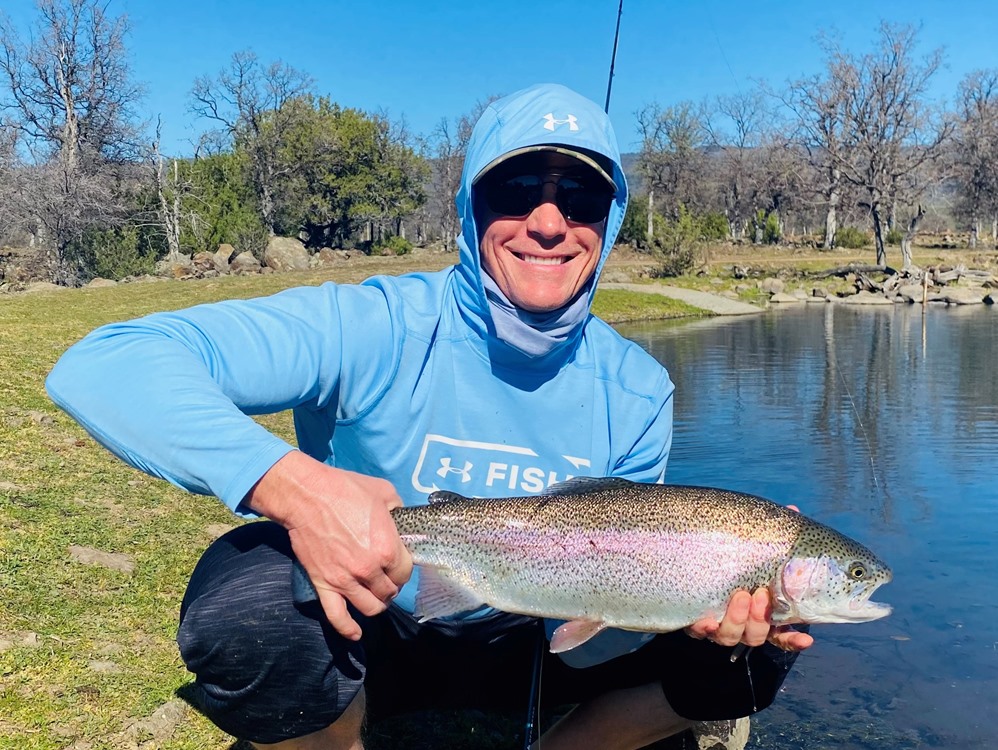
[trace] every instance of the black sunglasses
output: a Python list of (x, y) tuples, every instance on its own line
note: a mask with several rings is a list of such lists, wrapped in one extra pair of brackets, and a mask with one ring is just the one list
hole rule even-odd
[(486, 178), (482, 187), (485, 204), (495, 214), (515, 218), (526, 217), (542, 202), (543, 187), (547, 184), (556, 184), (555, 203), (562, 214), (567, 220), (579, 223), (599, 223), (607, 218), (614, 194), (608, 185), (594, 185), (589, 181), (576, 177), (547, 173), (541, 174), (530, 173), (504, 177)]

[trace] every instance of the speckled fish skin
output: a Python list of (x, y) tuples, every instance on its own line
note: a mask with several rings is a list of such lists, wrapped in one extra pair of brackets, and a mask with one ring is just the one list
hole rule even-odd
[(797, 512), (756, 496), (712, 488), (634, 483), (619, 479), (578, 479), (559, 485), (541, 496), (471, 500), (452, 493), (433, 493), (430, 505), (398, 509), (392, 513), (402, 540), (423, 570), (416, 611), (426, 619), (448, 615), (483, 603), (510, 612), (647, 632), (665, 632), (684, 628), (706, 615), (721, 616), (733, 591), (769, 587), (774, 604), (773, 622), (860, 622), (888, 615), (890, 606), (868, 602), (871, 592), (892, 578), (891, 570), (868, 549), (836, 531)]

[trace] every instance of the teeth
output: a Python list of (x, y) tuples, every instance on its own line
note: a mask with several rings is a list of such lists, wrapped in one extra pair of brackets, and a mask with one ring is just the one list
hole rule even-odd
[(533, 264), (546, 265), (559, 265), (566, 261), (563, 257), (544, 257), (524, 255), (519, 255), (518, 257), (525, 262)]

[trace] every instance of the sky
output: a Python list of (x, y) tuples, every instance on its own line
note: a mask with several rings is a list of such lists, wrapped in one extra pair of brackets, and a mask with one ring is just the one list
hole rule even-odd
[[(316, 92), (342, 105), (404, 119), (411, 132), (427, 136), (441, 120), (457, 118), (491, 95), (506, 94), (537, 82), (560, 82), (604, 105), (619, 0), (467, 0), (461, 3), (438, 0), (238, 0), (108, 0), (108, 14), (128, 16), (130, 31), (127, 42), (133, 79), (144, 87), (145, 97), (135, 109), (143, 119), (162, 119), (162, 152), (187, 156), (198, 136), (212, 125), (190, 113), (190, 91), (197, 76), (217, 76), (237, 51), (252, 50), (264, 64), (280, 60), (314, 78)], [(821, 73), (824, 57), (818, 34), (835, 34), (843, 48), (859, 55), (874, 49), (881, 20), (918, 26), (919, 56), (941, 47), (946, 64), (934, 79), (933, 99), (952, 100), (962, 77), (973, 70), (998, 67), (998, 2), (994, 0), (860, 0), (744, 2), (737, 0), (624, 0), (609, 112), (622, 151), (637, 151), (639, 144), (635, 113), (650, 103), (665, 105), (748, 92), (761, 80), (777, 88), (790, 80)], [(0, 8), (25, 36), (37, 15), (33, 0), (0, 0)]]

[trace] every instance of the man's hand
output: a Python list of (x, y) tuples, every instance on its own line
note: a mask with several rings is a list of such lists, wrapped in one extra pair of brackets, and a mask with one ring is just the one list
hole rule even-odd
[(744, 590), (736, 591), (731, 598), (721, 622), (708, 618), (701, 619), (685, 630), (690, 636), (699, 639), (707, 638), (720, 645), (733, 647), (741, 643), (750, 647), (760, 646), (767, 641), (786, 651), (801, 651), (811, 646), (815, 640), (809, 634), (770, 625), (772, 609), (770, 594), (767, 588), (759, 588), (752, 594)]
[(412, 561), (397, 532), (390, 511), (403, 503), (391, 484), (384, 480), (327, 466), (295, 450), (278, 461), (251, 490), (246, 501), (250, 508), (280, 523), (288, 529), (293, 549), (315, 587), (324, 611), (331, 624), (345, 638), (359, 640), (362, 630), (347, 610), (347, 601), (364, 615), (372, 616), (381, 613), (411, 575)]

